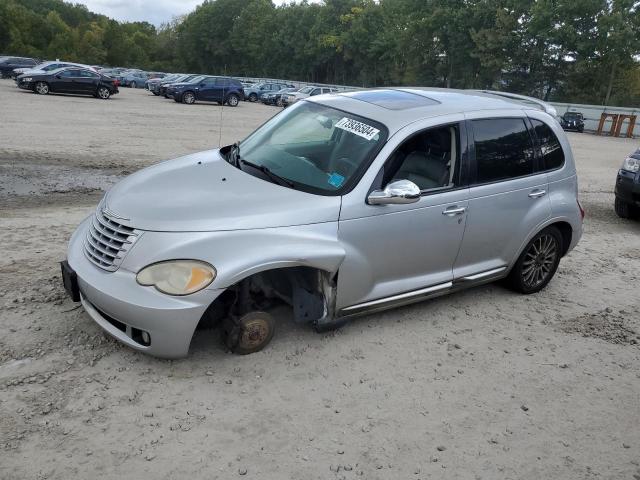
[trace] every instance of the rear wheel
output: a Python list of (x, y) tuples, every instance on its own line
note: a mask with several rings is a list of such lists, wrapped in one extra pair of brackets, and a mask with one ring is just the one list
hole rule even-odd
[(231, 319), (226, 319), (223, 324), (222, 333), (225, 344), (233, 353), (244, 355), (256, 352), (261, 350), (272, 340), (275, 330), (275, 319), (269, 314), (262, 311), (252, 311), (235, 320)]
[(249, 96), (249, 101), (252, 102), (256, 102), (258, 99), (258, 97), (256, 93), (251, 93)]
[(238, 96), (234, 94), (230, 94), (228, 97), (226, 102), (229, 106), (234, 107), (238, 106), (239, 102), (239, 98)]
[(105, 87), (99, 87), (97, 91), (97, 94), (98, 98), (105, 100), (110, 98), (111, 93), (109, 89)]
[(558, 267), (561, 256), (563, 242), (561, 232), (556, 227), (548, 227), (537, 234), (526, 246), (506, 280), (507, 286), (516, 291), (525, 294), (535, 293), (543, 289), (553, 277)]
[(195, 103), (195, 96), (193, 92), (188, 91), (183, 94), (182, 98), (182, 102), (189, 105)]
[(35, 85), (34, 91), (39, 94), (42, 95), (46, 95), (48, 94), (50, 90), (48, 84), (45, 82), (37, 82)]

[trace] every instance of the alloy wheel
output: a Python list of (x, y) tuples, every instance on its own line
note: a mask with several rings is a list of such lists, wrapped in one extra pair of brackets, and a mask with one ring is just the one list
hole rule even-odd
[(99, 98), (103, 99), (107, 99), (110, 97), (110, 93), (108, 89), (104, 87), (100, 87), (102, 88), (99, 88), (97, 93), (98, 93)]
[(187, 104), (193, 104), (195, 101), (195, 97), (193, 93), (189, 92), (188, 92), (184, 94), (183, 99), (184, 103)]
[(529, 288), (535, 288), (544, 283), (552, 273), (558, 256), (559, 248), (556, 238), (550, 234), (543, 234), (534, 240), (526, 253), (522, 266), (521, 274), (523, 283)]
[(38, 94), (45, 95), (49, 93), (49, 89), (48, 85), (44, 82), (38, 82), (35, 87)]
[(237, 96), (235, 95), (230, 95), (227, 101), (228, 105), (234, 107), (235, 107), (238, 105), (239, 101)]

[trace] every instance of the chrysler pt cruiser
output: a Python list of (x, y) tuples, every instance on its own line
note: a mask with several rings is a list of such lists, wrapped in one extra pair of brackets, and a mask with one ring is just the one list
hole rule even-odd
[(338, 327), (352, 317), (429, 298), (498, 280), (523, 295), (538, 292), (552, 279), (560, 261), (580, 240), (584, 213), (578, 201), (576, 171), (569, 143), (548, 104), (489, 92), (419, 89), (380, 89), (311, 97), (276, 115), (241, 142), (157, 164), (125, 178), (104, 195), (95, 212), (80, 224), (70, 241), (62, 272), (66, 290), (106, 332), (134, 349), (171, 359), (187, 355), (194, 331), (200, 323), (220, 324), (227, 347), (240, 355), (261, 350), (273, 337), (275, 325), (271, 310), (276, 304), (289, 304), (293, 321), (309, 324), (320, 331)]

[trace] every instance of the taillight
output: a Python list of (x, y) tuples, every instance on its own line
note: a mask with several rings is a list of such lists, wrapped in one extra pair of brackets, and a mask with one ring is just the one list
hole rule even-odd
[(578, 199), (577, 202), (580, 212), (582, 221), (585, 217), (585, 212)]

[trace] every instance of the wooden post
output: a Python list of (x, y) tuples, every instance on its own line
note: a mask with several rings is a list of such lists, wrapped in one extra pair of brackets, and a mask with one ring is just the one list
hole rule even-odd
[(612, 123), (609, 133), (610, 136), (613, 136), (618, 124), (618, 120), (619, 114), (603, 113), (602, 112), (597, 132), (598, 135), (602, 135), (603, 130), (604, 126), (606, 120), (610, 118)]

